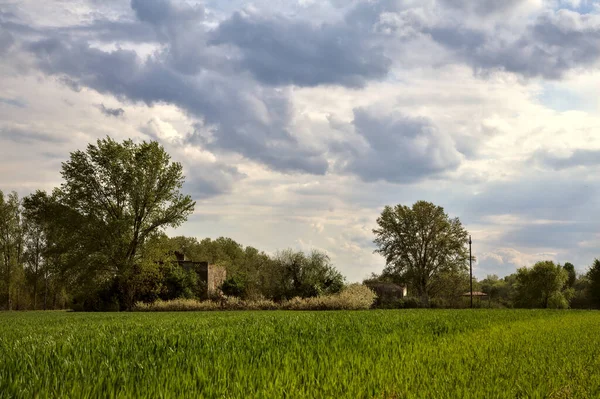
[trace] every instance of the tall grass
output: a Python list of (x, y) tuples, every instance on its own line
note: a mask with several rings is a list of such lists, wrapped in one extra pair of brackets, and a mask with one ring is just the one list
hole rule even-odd
[(386, 311), (280, 312), (136, 313), (85, 314), (81, 313), (0, 313), (0, 398), (63, 397), (91, 397), (322, 398), (600, 398), (600, 312), (508, 310), (391, 310)]
[(219, 300), (211, 300), (201, 301), (190, 299), (178, 299), (167, 301), (158, 301), (151, 303), (137, 303), (134, 310), (147, 312), (156, 311), (162, 312), (169, 311), (203, 311), (226, 310), (366, 310), (372, 306), (376, 298), (375, 293), (365, 285), (359, 284), (350, 284), (339, 293), (310, 298), (297, 298), (277, 303), (270, 300), (261, 299), (257, 300), (243, 300), (233, 297), (225, 297)]

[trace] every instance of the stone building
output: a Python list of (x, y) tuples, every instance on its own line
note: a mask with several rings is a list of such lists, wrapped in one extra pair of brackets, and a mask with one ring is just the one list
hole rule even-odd
[(202, 284), (204, 289), (203, 298), (207, 298), (216, 294), (226, 278), (226, 270), (224, 267), (203, 262), (187, 260), (184, 255), (180, 253), (176, 253), (177, 261), (178, 265), (188, 271), (191, 270), (195, 271), (198, 275), (200, 283)]

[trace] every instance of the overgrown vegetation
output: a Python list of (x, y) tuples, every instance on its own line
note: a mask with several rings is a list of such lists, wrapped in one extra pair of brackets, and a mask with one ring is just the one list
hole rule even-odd
[(232, 398), (269, 397), (316, 398), (595, 398), (600, 396), (600, 336), (597, 332), (600, 313), (583, 311), (563, 312), (535, 310), (408, 310), (390, 311), (278, 312), (127, 313), (100, 314), (55, 312), (39, 313), (0, 313), (0, 398), (58, 397), (175, 397)]
[[(98, 311), (131, 310), (137, 303), (179, 303), (172, 300), (207, 301), (213, 293), (199, 267), (179, 263), (176, 256), (223, 267), (228, 277), (219, 288), (225, 296), (236, 298), (238, 308), (242, 304), (275, 302), (278, 306), (293, 301), (309, 309), (333, 307), (325, 304), (344, 289), (345, 280), (326, 254), (316, 251), (305, 253), (288, 249), (269, 255), (251, 246), (246, 247), (230, 238), (167, 237), (164, 229), (181, 225), (193, 211), (195, 203), (181, 192), (184, 180), (181, 164), (174, 162), (157, 142), (115, 141), (107, 137), (89, 145), (85, 151), (74, 151), (62, 166), (63, 183), (51, 192), (38, 191), (20, 200), (15, 192), (6, 195), (0, 190), (0, 310), (67, 309)], [(402, 289), (380, 290), (375, 306), (385, 308), (411, 308), (415, 307), (458, 308), (466, 306), (464, 295), (469, 289), (467, 233), (458, 218), (450, 218), (442, 207), (419, 200), (411, 208), (401, 204), (384, 208), (373, 231), (377, 252), (386, 258), (386, 266), (382, 273), (364, 282), (408, 286), (409, 299), (396, 294)], [(574, 265), (567, 263), (563, 266), (545, 260), (506, 277), (489, 276), (480, 282), (474, 281), (474, 288), (488, 295), (475, 306), (539, 308), (600, 308), (600, 263), (597, 259), (585, 275), (577, 275)]]
[(168, 238), (164, 232), (165, 228), (179, 226), (195, 208), (190, 197), (180, 193), (184, 180), (181, 164), (171, 161), (169, 156), (157, 142), (144, 142), (137, 144), (130, 140), (119, 143), (107, 137), (89, 145), (85, 151), (74, 151), (62, 166), (63, 184), (50, 193), (38, 191), (20, 200), (15, 192), (6, 196), (0, 190), (0, 309), (55, 309), (68, 308), (96, 311), (131, 310), (136, 302), (168, 301), (175, 299), (207, 299), (206, 282), (199, 277), (199, 273), (176, 262), (176, 253), (191, 260), (204, 261), (225, 267), (229, 278), (222, 287), (228, 295), (245, 300), (285, 300), (335, 294), (344, 287), (344, 278), (332, 265), (327, 255), (316, 251), (307, 254), (298, 251), (284, 250), (271, 257), (253, 247), (244, 247), (230, 238), (206, 239), (199, 241), (195, 238), (182, 237)]
[(376, 297), (375, 293), (365, 286), (360, 284), (350, 284), (339, 293), (308, 297), (295, 297), (291, 299), (277, 302), (265, 299), (244, 300), (237, 297), (224, 297), (217, 300), (202, 301), (190, 299), (178, 299), (167, 301), (160, 300), (150, 303), (138, 303), (134, 309), (138, 311), (201, 311), (224, 310), (366, 310), (372, 307)]

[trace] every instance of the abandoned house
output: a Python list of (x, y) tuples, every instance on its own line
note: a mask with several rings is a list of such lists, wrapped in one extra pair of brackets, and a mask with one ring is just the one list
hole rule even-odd
[(370, 282), (366, 282), (365, 285), (367, 286), (377, 294), (377, 298), (375, 304), (377, 307), (382, 306), (386, 304), (390, 304), (401, 299), (405, 298), (407, 295), (407, 288), (408, 287), (389, 282), (375, 281)]
[(205, 287), (203, 297), (207, 298), (217, 293), (226, 278), (226, 271), (224, 267), (217, 265), (210, 264), (206, 262), (193, 261), (186, 259), (182, 253), (176, 252), (175, 254), (178, 265), (188, 271), (193, 270), (198, 274), (199, 280)]

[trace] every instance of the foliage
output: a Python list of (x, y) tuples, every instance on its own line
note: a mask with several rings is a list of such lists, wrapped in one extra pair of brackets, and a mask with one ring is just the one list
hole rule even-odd
[(431, 310), (303, 312), (253, 312), (86, 314), (59, 312), (0, 313), (0, 397), (15, 398), (50, 397), (89, 397), (316, 398), (595, 398), (600, 392), (600, 336), (597, 332), (600, 313), (527, 310), (481, 310), (475, 312), (468, 310)]
[(277, 253), (271, 262), (269, 286), (266, 287), (266, 296), (275, 300), (290, 299), (296, 297), (306, 298), (337, 293), (344, 287), (344, 277), (333, 267), (328, 256), (322, 252), (314, 251), (307, 255), (301, 252), (288, 249)]
[(233, 296), (229, 297), (225, 296), (219, 300), (200, 301), (192, 299), (176, 299), (168, 301), (159, 300), (153, 303), (140, 303), (136, 304), (135, 310), (142, 311), (192, 311), (215, 310), (335, 310), (365, 310), (371, 308), (376, 298), (375, 293), (366, 286), (359, 284), (350, 284), (338, 293), (314, 297), (303, 298), (297, 297), (280, 302), (276, 302), (266, 299), (245, 300)]
[(517, 274), (516, 297), (515, 304), (520, 307), (533, 308), (537, 307), (546, 308), (564, 308), (569, 306), (564, 296), (563, 289), (568, 278), (568, 274), (560, 265), (556, 265), (551, 261), (537, 262), (531, 269), (526, 267), (518, 269)]
[(160, 300), (150, 304), (140, 303), (136, 304), (135, 310), (144, 312), (183, 311), (205, 311), (228, 310), (272, 310), (279, 309), (281, 306), (270, 300), (244, 300), (234, 297), (226, 297), (219, 300), (209, 300), (201, 301), (194, 299), (175, 299), (167, 301)]
[(19, 292), (23, 285), (24, 279), (23, 261), (24, 253), (23, 225), (22, 221), (20, 201), (16, 192), (11, 193), (5, 197), (4, 193), (0, 190), (0, 301), (0, 305), (9, 310), (14, 308), (19, 309), (20, 299)]
[(224, 295), (228, 296), (239, 297), (243, 297), (245, 294), (245, 286), (243, 282), (240, 278), (236, 277), (230, 277), (223, 282), (221, 289)]
[(589, 283), (588, 287), (591, 304), (597, 308), (600, 308), (600, 259), (595, 259), (587, 274), (587, 279)]
[(76, 240), (77, 247), (71, 249), (77, 252), (79, 260), (71, 272), (80, 280), (92, 281), (94, 285), (116, 279), (122, 307), (127, 309), (131, 307), (136, 299), (135, 268), (141, 261), (141, 250), (150, 236), (167, 227), (178, 227), (194, 209), (194, 203), (191, 198), (180, 193), (183, 182), (182, 165), (170, 161), (170, 157), (157, 142), (144, 142), (137, 144), (130, 140), (119, 143), (109, 138), (97, 140), (97, 145), (90, 144), (85, 151), (74, 151), (62, 167), (63, 183), (56, 193), (58, 201), (68, 213), (68, 225), (64, 226)]
[(573, 288), (576, 282), (577, 278), (577, 274), (575, 268), (573, 264), (569, 262), (567, 262), (563, 265), (563, 269), (567, 272), (568, 276), (568, 278), (566, 284), (568, 288)]
[(394, 207), (386, 206), (377, 221), (378, 228), (372, 230), (376, 236), (374, 241), (378, 248), (376, 252), (384, 256), (386, 260), (386, 267), (384, 274), (390, 276), (398, 282), (408, 282), (410, 287), (415, 290), (417, 295), (425, 302), (435, 293), (435, 279), (443, 273), (459, 273), (467, 269), (468, 261), (468, 252), (466, 246), (468, 239), (468, 233), (463, 227), (458, 218), (450, 219), (442, 207), (423, 201), (418, 201), (411, 207), (400, 205)]

